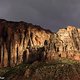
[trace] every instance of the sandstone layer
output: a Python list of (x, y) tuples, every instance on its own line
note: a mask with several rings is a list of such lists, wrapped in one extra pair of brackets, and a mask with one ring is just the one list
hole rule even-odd
[[(60, 29), (55, 33), (52, 35), (51, 36), (50, 40), (51, 39), (50, 45), (53, 46), (54, 45), (54, 47), (52, 47), (51, 51), (52, 51), (56, 54), (54, 55), (59, 54), (57, 56), (61, 57), (72, 58), (70, 59), (80, 60), (80, 29), (79, 28), (77, 29), (76, 27), (72, 26), (68, 26), (68, 27), (64, 29)], [(53, 53), (52, 54), (53, 56)]]
[(0, 66), (2, 67), (13, 66), (17, 65), (21, 63), (31, 63), (37, 60), (39, 61), (43, 61), (52, 60), (55, 58), (61, 57), (72, 58), (70, 59), (80, 60), (80, 28), (77, 29), (77, 28), (73, 26), (69, 26), (65, 29), (59, 29), (59, 31), (55, 33), (45, 29), (41, 28), (40, 26), (34, 25), (30, 23), (26, 23), (22, 21), (18, 22), (7, 21), (5, 20), (0, 19)]

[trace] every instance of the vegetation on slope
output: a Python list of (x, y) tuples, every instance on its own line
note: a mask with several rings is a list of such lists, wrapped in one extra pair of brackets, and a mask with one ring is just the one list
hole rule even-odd
[(58, 60), (54, 60), (53, 62), (37, 62), (37, 61), (31, 64), (21, 64), (15, 67), (10, 68), (6, 68), (0, 69), (0, 76), (4, 76), (5, 78), (5, 80), (80, 80), (80, 62), (75, 61), (67, 59), (56, 59)]

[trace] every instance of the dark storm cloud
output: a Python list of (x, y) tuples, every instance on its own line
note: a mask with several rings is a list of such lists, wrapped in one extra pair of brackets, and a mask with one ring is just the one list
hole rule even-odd
[(0, 0), (0, 18), (4, 18), (8, 20), (14, 20), (18, 21), (22, 20), (28, 22), (30, 22), (34, 24), (37, 24), (52, 30), (55, 31), (60, 27), (66, 27), (68, 25), (75, 25), (79, 27), (80, 23), (80, 0)]

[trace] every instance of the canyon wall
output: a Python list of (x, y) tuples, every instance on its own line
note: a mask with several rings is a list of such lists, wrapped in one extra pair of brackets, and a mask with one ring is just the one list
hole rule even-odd
[(77, 29), (77, 28), (73, 26), (69, 26), (65, 29), (59, 29), (59, 31), (55, 33), (52, 32), (48, 30), (46, 30), (40, 27), (41, 26), (34, 25), (30, 23), (26, 23), (22, 21), (18, 22), (7, 21), (5, 20), (0, 19), (0, 67), (14, 66), (24, 62), (27, 63), (31, 63), (37, 60), (41, 61), (41, 60), (45, 61), (46, 60), (52, 60), (56, 57), (62, 57), (71, 58), (76, 60), (80, 60), (80, 29)]
[[(50, 51), (49, 56), (50, 58), (51, 56), (53, 60), (53, 57), (52, 56), (56, 57), (54, 56), (57, 55), (57, 57), (62, 57), (69, 58), (77, 60), (80, 60), (80, 29), (79, 28), (77, 29), (76, 27), (72, 26), (68, 26), (68, 27), (64, 29), (60, 29), (55, 33), (52, 35), (51, 36), (50, 40), (51, 38), (50, 42), (51, 40), (50, 45), (52, 45), (48, 48), (52, 47), (51, 48), (49, 51)], [(50, 54), (51, 53), (53, 54)]]
[(44, 42), (45, 40), (49, 40), (51, 32), (47, 30), (42, 29), (40, 26), (32, 25), (31, 23), (27, 23), (20, 21), (22, 22), (13, 22), (4, 20), (0, 20), (0, 65), (5, 67), (8, 66), (14, 66), (19, 64), (23, 62), (24, 58), (23, 60), (23, 57), (27, 59), (24, 60), (27, 60), (29, 55), (29, 49), (33, 48), (37, 49), (36, 48), (44, 46)]

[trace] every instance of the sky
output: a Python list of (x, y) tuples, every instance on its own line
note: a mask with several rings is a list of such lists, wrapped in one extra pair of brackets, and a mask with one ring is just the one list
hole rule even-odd
[(79, 28), (80, 28), (80, 0), (0, 0), (0, 17), (1, 19), (5, 19), (11, 21), (24, 21), (30, 23), (34, 23), (32, 24), (36, 25), (34, 24), (39, 25), (44, 28), (50, 29), (52, 31), (56, 31), (60, 28), (64, 28), (68, 26), (69, 25), (75, 26)]

